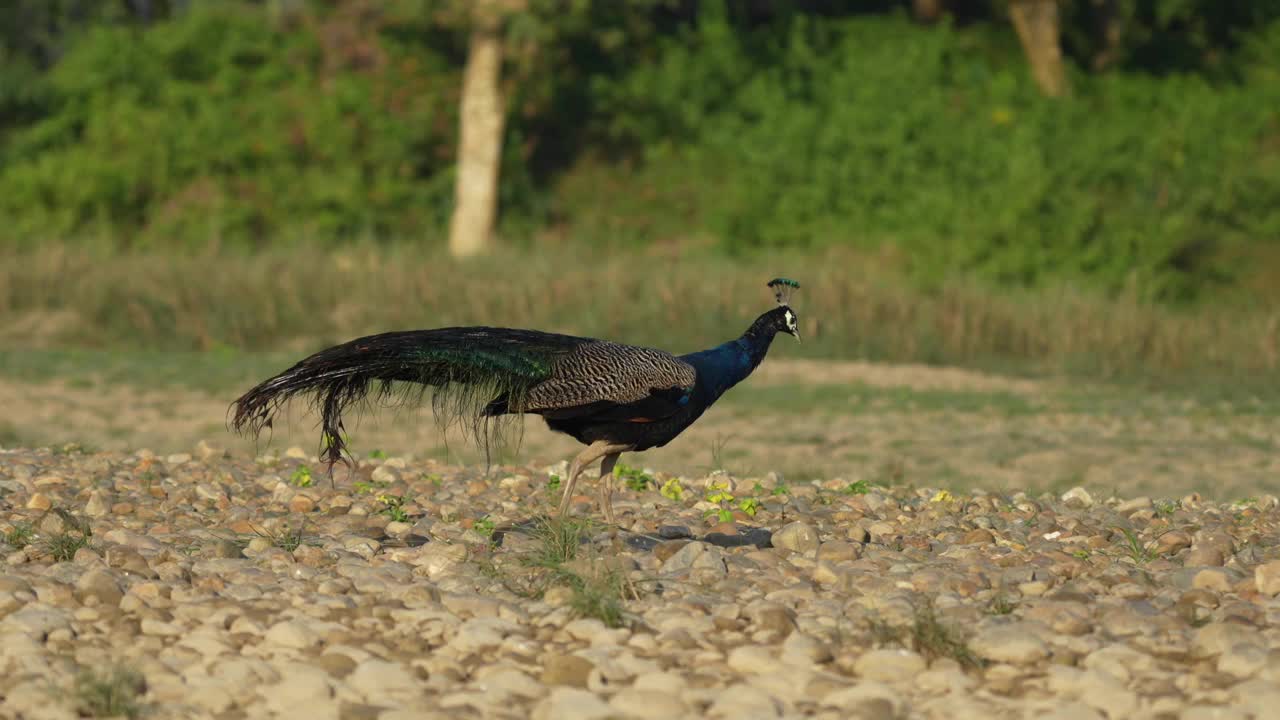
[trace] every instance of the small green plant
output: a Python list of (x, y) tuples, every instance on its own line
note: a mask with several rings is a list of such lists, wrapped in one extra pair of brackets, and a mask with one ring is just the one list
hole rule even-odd
[(386, 481), (369, 480), (371, 481), (356, 481), (353, 485), (354, 491), (358, 494), (371, 494), (378, 490), (382, 490), (389, 487), (390, 483)]
[(59, 446), (51, 447), (51, 453), (55, 456), (60, 456), (78, 454), (92, 454), (98, 451), (94, 445), (83, 444), (78, 442), (70, 442)]
[(682, 501), (684, 493), (684, 487), (678, 478), (670, 478), (660, 488), (660, 495), (674, 502), (678, 502)]
[(883, 620), (875, 617), (868, 619), (868, 626), (874, 643), (878, 645), (903, 645), (903, 632), (901, 628), (898, 628)]
[(733, 520), (733, 511), (731, 506), (736, 498), (729, 490), (728, 482), (713, 481), (707, 485), (705, 500), (718, 506), (704, 511), (704, 518), (717, 517), (719, 522), (729, 522)]
[(741, 499), (738, 504), (739, 509), (748, 515), (754, 517), (760, 509), (761, 505), (759, 501), (755, 497)]
[(624, 600), (628, 589), (625, 577), (615, 569), (607, 567), (606, 563), (590, 563), (587, 570), (569, 569), (566, 564), (580, 559), (583, 541), (590, 533), (593, 527), (590, 521), (553, 518), (540, 521), (532, 533), (538, 542), (535, 550), (524, 559), (525, 564), (547, 571), (543, 581), (569, 588), (573, 592), (569, 604), (577, 616), (600, 619), (607, 627), (620, 627), (624, 620)]
[(533, 547), (512, 558), (523, 570), (514, 572), (491, 560), (482, 561), (482, 573), (500, 582), (517, 597), (540, 598), (552, 587), (564, 587), (570, 590), (569, 606), (577, 616), (600, 619), (607, 627), (619, 627), (625, 623), (624, 601), (637, 592), (622, 572), (593, 556), (584, 557), (582, 551), (584, 540), (593, 530), (590, 521), (555, 517), (540, 519), (528, 533), (536, 542)]
[(492, 538), (496, 529), (496, 525), (492, 519), (486, 515), (474, 521), (472, 528), (473, 532), (487, 538)]
[(1087, 549), (1082, 548), (1071, 551), (1070, 554), (1078, 559), (1088, 561), (1091, 557), (1091, 552)]
[(840, 489), (840, 493), (848, 495), (864, 495), (870, 492), (871, 486), (869, 482), (865, 479), (849, 483), (844, 487)]
[(913, 650), (930, 660), (942, 657), (951, 658), (967, 669), (980, 669), (983, 661), (974, 654), (959, 631), (939, 620), (931, 601), (926, 601), (916, 606), (911, 624), (905, 627), (895, 626), (878, 619), (869, 619), (869, 628), (875, 642), (881, 645), (899, 645)]
[(434, 487), (438, 488), (443, 486), (444, 479), (439, 473), (425, 473), (421, 476), (421, 480), (430, 484)]
[(1179, 502), (1172, 500), (1156, 500), (1154, 503), (1155, 512), (1162, 517), (1171, 517), (1179, 508)]
[(386, 516), (395, 522), (409, 522), (409, 517), (403, 506), (405, 501), (403, 496), (385, 494), (377, 495), (377, 501), (383, 505), (382, 509), (378, 510), (378, 513)]
[(1187, 618), (1187, 621), (1190, 626), (1197, 629), (1205, 626), (1212, 622), (1213, 618), (1212, 614), (1206, 613), (1203, 615), (1193, 615)]
[(624, 612), (623, 598), (626, 591), (625, 579), (617, 571), (607, 571), (594, 578), (586, 578), (572, 573), (565, 579), (573, 592), (570, 606), (579, 616), (598, 619), (607, 627), (614, 628), (621, 627), (624, 623)]
[(290, 482), (293, 486), (304, 488), (311, 487), (313, 483), (313, 479), (311, 471), (309, 467), (304, 465), (299, 465), (293, 472), (290, 477)]
[(731, 502), (736, 498), (729, 492), (729, 484), (722, 482), (713, 481), (709, 483), (707, 488), (706, 501), (714, 503)]
[(49, 536), (43, 543), (44, 548), (56, 562), (66, 562), (72, 560), (79, 549), (91, 546), (92, 531), (87, 521), (75, 517), (65, 510), (54, 507), (53, 512), (63, 519), (64, 526), (63, 530)]
[(268, 540), (274, 546), (291, 553), (306, 542), (305, 528), (306, 522), (305, 517), (303, 521), (296, 529), (286, 522), (280, 531), (272, 532), (255, 529), (256, 534)]
[(13, 525), (12, 529), (5, 533), (4, 539), (5, 543), (15, 549), (20, 550), (31, 544), (35, 536), (34, 528), (31, 523), (25, 522), (18, 522)]
[(912, 648), (930, 660), (941, 657), (951, 658), (956, 661), (963, 667), (974, 669), (981, 668), (982, 662), (973, 652), (963, 637), (956, 629), (941, 622), (931, 603), (927, 602), (916, 608), (912, 624), (909, 630)]
[(733, 512), (731, 509), (720, 507), (722, 508), (714, 508), (705, 510), (703, 514), (704, 518), (716, 517), (717, 521), (723, 523), (730, 522), (734, 519)]
[(368, 457), (371, 459), (385, 459), (389, 456), (385, 451), (375, 448), (368, 453)]
[(74, 681), (73, 696), (77, 712), (88, 717), (123, 717), (133, 720), (141, 716), (143, 708), (140, 698), (146, 690), (145, 678), (138, 672), (131, 668), (112, 665), (109, 669), (93, 670), (83, 670), (77, 674)]
[(591, 521), (571, 518), (544, 518), (539, 520), (531, 535), (538, 541), (536, 549), (527, 559), (529, 565), (545, 568), (556, 568), (577, 558), (583, 539), (591, 532)]
[(790, 491), (788, 486), (784, 484), (779, 484), (772, 490), (770, 494), (775, 497), (789, 495)]
[(987, 609), (987, 613), (993, 615), (1006, 615), (1010, 614), (1016, 609), (1017, 605), (1011, 601), (1002, 591), (994, 596), (988, 605)]
[(560, 491), (562, 479), (558, 474), (552, 473), (548, 477), (546, 488), (548, 492), (553, 493)]
[(614, 476), (622, 479), (626, 487), (636, 492), (642, 492), (656, 484), (655, 479), (650, 475), (639, 468), (631, 467), (618, 462), (613, 471)]
[(1124, 538), (1124, 541), (1121, 547), (1124, 554), (1137, 564), (1142, 565), (1147, 563), (1156, 558), (1156, 554), (1145, 544), (1143, 543), (1133, 531), (1127, 528), (1117, 528)]
[(202, 550), (201, 545), (197, 543), (181, 543), (174, 545), (174, 550), (185, 557), (192, 558)]

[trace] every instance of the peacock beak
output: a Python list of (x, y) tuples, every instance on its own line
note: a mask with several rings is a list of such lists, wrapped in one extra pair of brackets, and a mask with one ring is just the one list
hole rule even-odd
[(801, 337), (799, 333), (798, 328), (791, 333), (798, 343), (802, 342), (801, 341)]

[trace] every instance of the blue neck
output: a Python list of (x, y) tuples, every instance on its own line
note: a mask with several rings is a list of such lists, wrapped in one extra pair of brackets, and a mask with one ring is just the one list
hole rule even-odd
[(714, 401), (730, 388), (750, 375), (763, 360), (767, 353), (776, 332), (761, 317), (740, 337), (713, 348), (681, 356), (682, 359), (694, 366), (697, 371), (697, 392), (708, 394), (707, 402)]

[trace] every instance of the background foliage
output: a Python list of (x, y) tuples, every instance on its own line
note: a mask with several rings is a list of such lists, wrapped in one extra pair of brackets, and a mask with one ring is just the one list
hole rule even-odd
[[(1275, 0), (1072, 0), (1063, 3), (1074, 93), (1054, 102), (1037, 94), (999, 0), (959, 3), (937, 23), (913, 21), (906, 2), (533, 1), (510, 25), (509, 120), (501, 189), (503, 230), (510, 244), (552, 243), (560, 236), (604, 244), (737, 254), (841, 245), (880, 255), (927, 288), (960, 271), (1002, 287), (1072, 283), (1173, 303), (1214, 296), (1266, 270), (1280, 240), (1280, 3)], [(0, 239), (15, 247), (56, 240), (159, 249), (257, 248), (284, 243), (440, 242), (451, 205), (456, 110), (466, 39), (456, 6), (427, 0), (15, 1), (0, 6), (0, 211), (8, 219)], [(1119, 22), (1119, 40), (1098, 28)]]

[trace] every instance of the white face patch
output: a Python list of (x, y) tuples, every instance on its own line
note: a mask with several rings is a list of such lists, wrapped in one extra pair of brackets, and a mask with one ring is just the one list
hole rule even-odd
[(796, 317), (793, 312), (788, 309), (783, 313), (788, 330), (794, 333), (797, 329)]

